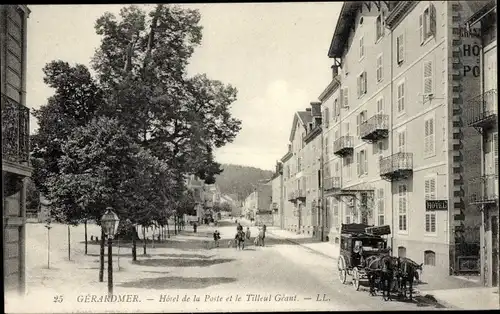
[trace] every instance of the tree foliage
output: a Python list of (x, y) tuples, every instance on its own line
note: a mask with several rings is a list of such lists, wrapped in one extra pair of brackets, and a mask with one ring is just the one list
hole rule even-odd
[(176, 6), (159, 4), (148, 14), (135, 6), (123, 8), (118, 19), (108, 12), (98, 19), (95, 26), (98, 34), (102, 36), (101, 45), (95, 55), (92, 63), (102, 85), (108, 93), (108, 111), (118, 118), (138, 140), (142, 146), (151, 150), (154, 155), (164, 160), (182, 173), (195, 173), (209, 181), (221, 172), (220, 165), (213, 160), (213, 149), (224, 145), (232, 141), (240, 129), (241, 122), (230, 115), (230, 106), (236, 100), (237, 92), (235, 88), (202, 75), (186, 78), (186, 67), (195, 47), (199, 45), (201, 38), (200, 14), (195, 10), (186, 10)]

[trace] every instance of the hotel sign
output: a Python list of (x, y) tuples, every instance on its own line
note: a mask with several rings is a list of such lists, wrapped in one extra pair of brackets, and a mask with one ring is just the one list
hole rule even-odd
[(426, 200), (426, 211), (447, 211), (448, 209), (448, 200)]

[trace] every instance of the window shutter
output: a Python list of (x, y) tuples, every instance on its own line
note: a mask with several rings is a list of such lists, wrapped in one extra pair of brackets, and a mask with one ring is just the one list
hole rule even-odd
[(435, 147), (435, 136), (434, 123), (434, 119), (430, 119), (429, 122), (429, 131), (428, 150), (428, 154), (434, 154)]
[(426, 179), (425, 182), (425, 189), (424, 196), (425, 200), (429, 200), (430, 198), (430, 179)]
[(325, 108), (324, 113), (324, 123), (327, 128), (329, 125), (329, 108)]
[(424, 76), (423, 74), (424, 80), (424, 94), (426, 94), (427, 95), (432, 93), (433, 82), (432, 79), (432, 70), (433, 64), (432, 66), (432, 61), (428, 61), (424, 63)]
[(367, 152), (366, 150), (362, 151), (364, 152), (363, 157), (364, 161), (363, 159), (364, 165), (364, 173), (367, 174), (368, 174), (368, 165)]
[(431, 221), (430, 225), (431, 229), (431, 232), (436, 232), (436, 213), (432, 213), (431, 216)]
[(399, 64), (400, 60), (400, 38), (398, 35), (397, 40), (397, 61)]
[(360, 134), (360, 114), (356, 115), (356, 126), (357, 124), (356, 135), (359, 136)]
[(421, 45), (424, 41), (424, 35), (423, 22), (424, 16), (425, 15), (421, 14), (419, 16), (419, 27), (420, 41)]
[(340, 89), (339, 94), (340, 102), (340, 106), (343, 106), (341, 107), (345, 106), (344, 101), (344, 96), (343, 98), (344, 90), (345, 89)]
[(398, 62), (403, 62), (404, 60), (404, 37), (402, 33), (399, 37), (398, 35)]
[(367, 73), (365, 72), (363, 72), (363, 93), (366, 94), (367, 92)]
[(436, 178), (433, 178), (429, 180), (429, 196), (431, 200), (435, 200), (436, 198)]
[(498, 161), (498, 133), (493, 133), (493, 138), (492, 142), (494, 154), (494, 168), (495, 166), (494, 172), (497, 176), (498, 174), (498, 166), (499, 168)]
[(360, 152), (357, 152), (356, 155), (357, 171), (357, 175), (359, 176), (361, 174), (360, 169), (361, 164), (360, 161)]
[(436, 35), (436, 12), (435, 7), (432, 3), (430, 6), (430, 35)]
[(349, 95), (348, 90), (348, 88), (345, 88), (344, 95), (343, 94), (344, 98), (344, 107), (345, 107), (349, 106), (348, 101), (348, 95), (349, 97), (348, 93)]
[(430, 232), (430, 218), (431, 214), (426, 214), (425, 217), (425, 230), (426, 232)]
[(357, 94), (359, 98), (361, 95), (361, 76), (358, 76), (357, 79)]
[(424, 129), (424, 154), (426, 157), (429, 153), (429, 133), (430, 135), (429, 126), (429, 121), (431, 120), (425, 120), (424, 125), (425, 125)]

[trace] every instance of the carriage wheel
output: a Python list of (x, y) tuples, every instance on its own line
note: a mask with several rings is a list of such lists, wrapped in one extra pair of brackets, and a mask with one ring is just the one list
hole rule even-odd
[(342, 284), (345, 284), (347, 275), (347, 272), (345, 266), (345, 261), (343, 257), (344, 256), (340, 256), (338, 260), (338, 273), (339, 279)]
[(360, 286), (360, 275), (359, 271), (357, 267), (354, 267), (352, 274), (352, 283), (356, 291), (358, 291)]

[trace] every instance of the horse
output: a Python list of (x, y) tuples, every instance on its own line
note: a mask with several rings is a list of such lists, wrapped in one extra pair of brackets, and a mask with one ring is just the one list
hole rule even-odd
[(236, 234), (235, 236), (236, 248), (237, 249), (244, 249), (245, 233), (243, 231), (239, 230)]
[(414, 279), (419, 280), (419, 275), (418, 270), (422, 271), (423, 264), (418, 264), (412, 260), (408, 258), (404, 257), (397, 257), (397, 263), (398, 273), (397, 275), (401, 285), (400, 285), (403, 295), (406, 299), (407, 295), (406, 293), (407, 287), (409, 290), (409, 300), (411, 301), (413, 297), (413, 285)]
[(392, 300), (391, 293), (392, 284), (394, 279), (394, 273), (397, 266), (395, 258), (389, 255), (385, 255), (381, 256), (370, 256), (365, 260), (366, 266), (366, 272), (369, 280), (370, 288), (370, 294), (375, 296), (375, 289), (378, 278), (378, 289), (382, 290), (382, 294), (385, 301)]

